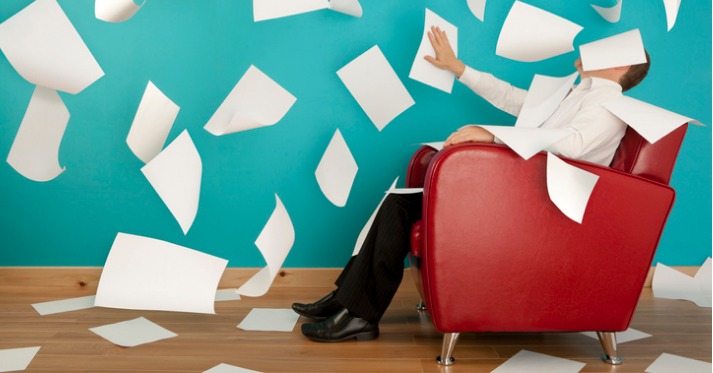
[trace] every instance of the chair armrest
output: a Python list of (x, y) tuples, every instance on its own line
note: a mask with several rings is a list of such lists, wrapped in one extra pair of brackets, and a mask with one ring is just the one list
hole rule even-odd
[(424, 179), (430, 162), (437, 152), (437, 150), (429, 146), (423, 146), (414, 153), (407, 168), (406, 183), (406, 187), (411, 188), (418, 188), (423, 186)]
[[(619, 331), (628, 326), (674, 198), (674, 191), (669, 186), (586, 162), (567, 161), (599, 176), (582, 224), (570, 220), (549, 200), (546, 185), (546, 154), (538, 154), (526, 161), (503, 145), (465, 144), (444, 149), (433, 158), (425, 178), (422, 241), (422, 268), (425, 297), (437, 328), (443, 332), (517, 330), (531, 331), (580, 330)], [(452, 310), (468, 310), (467, 314)]]

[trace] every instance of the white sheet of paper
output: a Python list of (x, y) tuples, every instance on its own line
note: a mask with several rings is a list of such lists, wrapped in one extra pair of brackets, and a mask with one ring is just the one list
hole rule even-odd
[(133, 121), (126, 141), (129, 147), (138, 158), (147, 163), (160, 153), (164, 145), (180, 109), (178, 106), (167, 97), (149, 80)]
[[(652, 336), (650, 334), (634, 329), (630, 328), (625, 331), (621, 332), (616, 332), (616, 338), (617, 344), (620, 344), (650, 337)], [(596, 332), (582, 332), (580, 333), (594, 339), (598, 339)]]
[(548, 194), (552, 202), (569, 218), (581, 224), (583, 219), (588, 202), (592, 192), (598, 180), (599, 176), (571, 165), (560, 159), (552, 153), (548, 153), (547, 162), (547, 186)]
[(217, 136), (273, 125), (282, 119), (296, 101), (294, 96), (252, 64), (231, 91), (204, 127), (207, 131)]
[(223, 363), (222, 363), (214, 367), (203, 372), (204, 373), (259, 373), (261, 372), (252, 370)]
[(663, 2), (664, 4), (667, 22), (667, 26), (668, 32), (674, 27), (677, 17), (681, 1), (682, 0), (664, 0)]
[(484, 21), (484, 15), (486, 3), (486, 0), (467, 0), (467, 4), (470, 10), (476, 18), (477, 18), (481, 21)]
[(644, 371), (648, 373), (679, 373), (683, 372), (690, 373), (710, 373), (712, 368), (712, 364), (707, 362), (701, 361), (667, 353), (663, 353)]
[(531, 83), (515, 125), (517, 127), (537, 127), (546, 121), (554, 112), (570, 91), (579, 74), (576, 72), (568, 76), (562, 77), (553, 77), (536, 74)]
[(362, 8), (358, 0), (330, 0), (329, 5), (331, 10), (350, 15), (359, 18), (361, 17), (363, 13)]
[(653, 144), (673, 131), (686, 123), (701, 124), (699, 121), (669, 111), (648, 103), (623, 95), (615, 99), (606, 102), (602, 105), (608, 110), (630, 126), (649, 142)]
[(432, 26), (436, 26), (445, 32), (456, 57), (458, 53), (458, 31), (457, 27), (453, 25), (430, 10), (426, 8), (425, 13), (425, 24), (421, 42), (413, 62), (409, 75), (410, 78), (448, 93), (451, 93), (455, 78), (455, 74), (447, 70), (440, 69), (424, 59), (425, 55), (435, 56), (435, 51), (428, 36)]
[(283, 17), (329, 8), (329, 4), (328, 0), (253, 0), (253, 5), (254, 21), (256, 22)]
[(215, 300), (216, 302), (220, 301), (224, 301), (239, 300), (241, 299), (239, 294), (237, 292), (238, 288), (231, 288), (229, 289), (221, 289), (217, 290), (215, 296)]
[(177, 138), (147, 164), (140, 169), (161, 198), (178, 222), (185, 235), (192, 225), (198, 210), (202, 173), (202, 164), (200, 156), (188, 132), (184, 130)]
[(617, 4), (611, 7), (603, 7), (592, 4), (590, 4), (604, 19), (611, 23), (617, 23), (620, 19), (623, 0), (617, 0)]
[(601, 70), (610, 68), (640, 64), (646, 62), (646, 57), (642, 38), (639, 29), (635, 29), (629, 31), (581, 45), (579, 48), (583, 71)]
[(422, 145), (428, 146), (438, 151), (442, 150), (444, 147), (444, 141), (440, 141), (442, 142), (432, 142), (422, 143)]
[(572, 133), (572, 130), (567, 128), (536, 128), (488, 125), (477, 125), (487, 130), (508, 146), (525, 160), (529, 158)]
[(291, 249), (294, 243), (295, 237), (295, 233), (293, 225), (287, 211), (277, 194), (275, 195), (276, 203), (275, 208), (255, 243), (268, 265), (262, 269), (239, 288), (238, 293), (245, 296), (256, 297), (264, 295), (269, 289)]
[(318, 184), (321, 190), (330, 202), (339, 207), (345, 206), (358, 170), (358, 166), (347, 145), (340, 131), (337, 129), (319, 163), (315, 173)]
[(374, 220), (377, 213), (383, 202), (388, 195), (388, 192), (395, 189), (398, 180), (398, 176), (393, 182), (382, 199), (381, 200), (376, 207), (374, 211), (365, 224), (357, 238), (354, 249), (352, 255), (353, 256), (358, 254), (365, 240), (369, 230)]
[(95, 0), (95, 18), (108, 22), (116, 23), (125, 21), (133, 17), (138, 10), (145, 4), (146, 0), (143, 1), (140, 5), (136, 4), (134, 0)]
[(214, 314), (214, 304), (217, 286), (228, 261), (208, 254), (156, 239), (123, 233), (118, 233), (112, 246), (101, 275), (97, 290), (95, 306), (128, 309), (171, 311)]
[(25, 370), (41, 347), (36, 345), (35, 347), (4, 349), (0, 350), (0, 372), (9, 372)]
[(293, 330), (300, 316), (291, 309), (254, 308), (249, 313), (236, 327), (247, 331), (267, 331), (290, 332)]
[(580, 371), (586, 364), (584, 363), (525, 350), (521, 350), (511, 358), (491, 372), (494, 373), (539, 373), (543, 372), (554, 373), (575, 373)]
[(65, 171), (65, 167), (59, 166), (58, 154), (60, 145), (69, 120), (70, 114), (57, 92), (53, 90), (37, 86), (34, 91), (7, 158), (7, 162), (19, 173), (29, 179), (42, 182), (52, 180)]
[(403, 84), (377, 45), (371, 48), (339, 70), (337, 74), (349, 91), (372, 121), (379, 131), (400, 114), (415, 103)]
[(659, 298), (689, 300), (701, 307), (711, 307), (711, 261), (709, 257), (701, 267), (694, 277), (689, 276), (665, 265), (659, 262), (655, 269), (652, 284), (652, 289), (655, 297)]
[(89, 296), (79, 297), (67, 299), (45, 302), (32, 304), (32, 307), (42, 316), (53, 314), (85, 309), (94, 307), (95, 295), (91, 295)]
[(412, 194), (421, 193), (423, 192), (423, 188), (392, 188), (385, 192), (387, 194)]
[(110, 342), (123, 347), (132, 347), (174, 337), (178, 335), (148, 320), (143, 317), (140, 317), (135, 319), (88, 329)]
[(520, 1), (516, 1), (507, 16), (500, 33), (496, 48), (496, 55), (522, 62), (536, 62), (575, 50), (573, 44), (574, 39), (583, 27), (556, 15)]
[(56, 0), (36, 0), (19, 12), (0, 24), (0, 47), (10, 63), (25, 80), (36, 85), (73, 94), (77, 94), (105, 74)]

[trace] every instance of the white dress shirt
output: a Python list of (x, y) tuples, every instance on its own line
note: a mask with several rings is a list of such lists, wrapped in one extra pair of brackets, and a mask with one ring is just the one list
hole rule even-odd
[[(587, 78), (574, 88), (553, 113), (540, 127), (545, 128), (570, 128), (575, 132), (545, 149), (569, 158), (587, 161), (606, 166), (610, 164), (627, 127), (625, 123), (601, 105), (606, 102), (622, 95), (622, 87), (617, 83), (608, 79), (596, 78)], [(518, 117), (528, 91), (516, 87), (487, 73), (481, 72), (466, 66), (465, 71), (458, 80), (496, 107)]]

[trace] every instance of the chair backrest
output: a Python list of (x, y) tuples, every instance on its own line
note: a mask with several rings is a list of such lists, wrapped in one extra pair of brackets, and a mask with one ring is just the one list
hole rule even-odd
[(688, 124), (684, 124), (655, 143), (651, 144), (642, 137), (636, 131), (629, 127), (616, 152), (610, 167), (630, 174), (646, 178), (655, 181), (668, 184), (673, 170), (674, 165), (680, 149)]

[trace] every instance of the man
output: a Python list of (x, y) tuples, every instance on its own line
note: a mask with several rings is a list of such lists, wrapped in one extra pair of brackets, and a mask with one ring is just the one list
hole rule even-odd
[[(337, 289), (313, 304), (294, 303), (292, 307), (298, 314), (322, 322), (302, 325), (302, 333), (310, 339), (321, 342), (336, 342), (353, 339), (366, 340), (377, 338), (379, 334), (378, 323), (391, 301), (403, 277), (403, 261), (409, 250), (409, 237), (412, 224), (421, 218), (422, 194), (389, 194), (380, 208), (358, 255), (352, 257), (336, 281)], [(574, 133), (547, 148), (552, 152), (567, 157), (605, 165), (609, 164), (626, 130), (626, 125), (601, 105), (638, 84), (649, 72), (648, 54), (645, 64), (582, 72), (581, 60), (574, 61), (581, 80), (554, 112), (540, 127), (547, 128), (571, 128)], [(445, 32), (434, 26), (428, 34), (437, 56), (426, 56), (426, 60), (435, 66), (453, 72), (460, 81), (498, 108), (517, 116), (521, 110), (527, 92), (486, 73), (477, 71), (467, 66), (455, 56)], [(489, 131), (475, 126), (466, 126), (451, 134), (445, 142), (445, 146), (469, 142), (488, 143), (499, 142)]]

